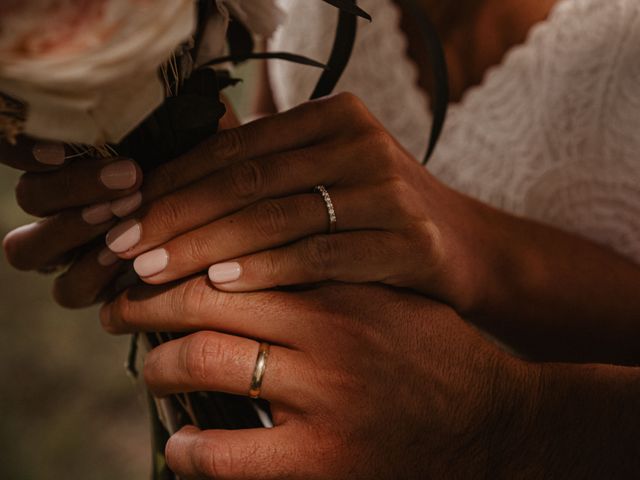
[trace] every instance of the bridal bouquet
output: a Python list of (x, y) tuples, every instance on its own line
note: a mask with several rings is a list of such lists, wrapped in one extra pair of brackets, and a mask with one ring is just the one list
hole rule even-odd
[[(69, 144), (82, 155), (121, 155), (134, 158), (147, 170), (179, 156), (216, 132), (225, 110), (219, 92), (238, 81), (232, 77), (231, 65), (253, 59), (272, 58), (315, 66), (324, 70), (313, 96), (318, 97), (331, 92), (348, 61), (355, 37), (357, 16), (369, 18), (352, 0), (318, 0), (337, 7), (339, 21), (334, 49), (326, 64), (287, 52), (255, 52), (256, 38), (268, 38), (283, 20), (284, 14), (273, 0), (3, 0), (0, 4), (0, 141), (17, 142), (22, 135)], [(169, 399), (151, 402), (155, 444), (154, 479), (173, 479), (163, 462), (164, 443), (175, 430), (186, 424), (195, 424), (202, 428), (249, 428), (268, 424), (268, 405), (255, 403), (249, 399), (214, 393), (176, 395)], [(145, 335), (145, 343), (151, 348), (174, 337), (161, 333)]]

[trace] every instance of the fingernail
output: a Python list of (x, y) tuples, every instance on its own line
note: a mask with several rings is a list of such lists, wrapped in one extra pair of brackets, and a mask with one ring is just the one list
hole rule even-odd
[(240, 264), (235, 262), (223, 263), (211, 266), (209, 270), (209, 278), (214, 283), (221, 284), (233, 282), (238, 280), (242, 273), (242, 268)]
[(98, 255), (97, 260), (100, 265), (106, 267), (114, 265), (119, 259), (112, 251), (105, 247)]
[(124, 190), (132, 187), (136, 184), (137, 178), (137, 169), (133, 161), (127, 160), (120, 160), (122, 161), (117, 161), (103, 168), (100, 174), (100, 181), (108, 188), (114, 190)]
[(138, 244), (141, 238), (141, 225), (136, 219), (132, 219), (118, 225), (108, 232), (106, 238), (106, 243), (110, 250), (116, 253), (123, 253), (129, 250)]
[(98, 225), (106, 222), (112, 219), (113, 215), (111, 210), (111, 206), (108, 202), (87, 207), (82, 210), (81, 216), (85, 222), (91, 225)]
[(168, 252), (164, 249), (157, 249), (146, 253), (136, 258), (134, 262), (134, 268), (138, 275), (143, 278), (155, 276), (165, 270), (168, 264), (169, 258)]
[(142, 195), (140, 191), (123, 198), (116, 200), (111, 203), (111, 212), (115, 215), (121, 218), (129, 215), (133, 213), (141, 206), (142, 202)]
[(63, 144), (50, 142), (43, 142), (41, 143), (37, 143), (32, 149), (32, 153), (35, 159), (42, 164), (56, 166), (61, 165), (65, 162), (66, 158), (65, 148)]

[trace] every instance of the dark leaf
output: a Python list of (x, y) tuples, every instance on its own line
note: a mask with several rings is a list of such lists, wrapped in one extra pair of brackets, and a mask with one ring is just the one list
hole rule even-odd
[[(310, 98), (314, 99), (329, 95), (333, 91), (347, 66), (351, 56), (355, 42), (358, 25), (356, 17), (341, 9), (339, 15), (335, 38), (331, 54), (328, 63), (328, 68), (321, 76)], [(350, 3), (355, 4), (355, 2)]]
[(329, 68), (327, 66), (319, 62), (304, 56), (283, 52), (267, 52), (263, 53), (253, 53), (236, 57), (230, 56), (221, 57), (213, 60), (202, 66), (204, 67), (213, 66), (229, 62), (236, 64), (250, 60), (261, 59), (276, 59), (288, 61), (300, 64), (325, 69)]
[(365, 19), (369, 21), (373, 21), (372, 20), (371, 16), (366, 12), (356, 5), (356, 2), (352, 0), (322, 0), (331, 5), (336, 7), (345, 12)]
[(245, 56), (252, 53), (255, 47), (253, 37), (247, 28), (239, 21), (234, 19), (229, 24), (227, 32), (227, 38), (230, 51), (230, 56), (237, 57)]
[(203, 69), (193, 74), (183, 87), (180, 95), (166, 99), (164, 103), (115, 149), (119, 154), (133, 158), (146, 170), (182, 155), (212, 135), (216, 133), (219, 121), (226, 112), (224, 104), (220, 101), (216, 73), (210, 69)]

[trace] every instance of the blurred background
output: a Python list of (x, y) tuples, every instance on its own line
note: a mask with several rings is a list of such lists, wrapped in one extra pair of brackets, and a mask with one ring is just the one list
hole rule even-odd
[[(114, 338), (107, 335), (100, 328), (96, 309), (75, 312), (64, 310), (52, 302), (50, 292), (52, 279), (43, 275), (14, 271), (0, 254), (0, 479), (13, 480), (85, 479), (89, 480), (144, 479), (148, 477), (150, 459), (145, 395), (125, 373), (124, 364), (128, 350), (129, 338)], [(0, 165), (0, 235), (4, 235), (13, 228), (32, 221), (15, 207), (13, 188), (20, 174)]]
[[(0, 253), (0, 480), (133, 480), (149, 478), (150, 464), (149, 428), (145, 392), (125, 372), (124, 366), (129, 347), (129, 338), (113, 338), (100, 329), (96, 308), (82, 311), (63, 310), (52, 301), (50, 293), (52, 278), (40, 274), (17, 272), (11, 268)], [(0, 164), (0, 237), (14, 228), (34, 221), (16, 208), (13, 191), (20, 174)], [(228, 91), (233, 103), (240, 116), (249, 113), (251, 81), (247, 81)], [(236, 73), (240, 78), (251, 79), (251, 66)]]

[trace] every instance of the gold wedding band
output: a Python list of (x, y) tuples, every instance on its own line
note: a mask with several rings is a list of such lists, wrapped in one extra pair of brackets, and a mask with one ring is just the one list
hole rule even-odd
[(249, 397), (253, 399), (258, 399), (260, 396), (263, 379), (266, 368), (266, 364), (270, 350), (270, 344), (263, 341), (260, 345), (249, 391)]
[(329, 218), (329, 233), (335, 233), (337, 230), (337, 219), (334, 206), (330, 195), (324, 185), (319, 185), (314, 188), (315, 192), (319, 193), (322, 197), (325, 203), (327, 210)]

